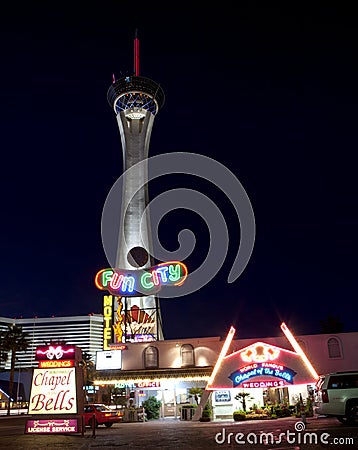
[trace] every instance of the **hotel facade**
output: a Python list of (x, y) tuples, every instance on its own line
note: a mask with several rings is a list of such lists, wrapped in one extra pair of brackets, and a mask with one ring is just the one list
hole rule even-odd
[[(35, 351), (37, 346), (41, 346), (53, 342), (61, 342), (78, 346), (85, 352), (89, 353), (94, 360), (96, 356), (96, 352), (103, 349), (103, 314), (88, 314), (88, 315), (60, 317), (34, 318), (10, 318), (0, 317), (0, 332), (5, 332), (8, 326), (13, 324), (22, 327), (22, 331), (27, 334), (30, 345), (28, 351), (17, 353), (15, 369), (38, 367), (35, 357)], [(10, 358), (5, 362), (0, 362), (0, 369), (10, 369)]]

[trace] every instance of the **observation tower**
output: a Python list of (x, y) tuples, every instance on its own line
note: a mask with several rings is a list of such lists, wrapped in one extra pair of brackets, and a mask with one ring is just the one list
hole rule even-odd
[[(107, 99), (117, 118), (121, 139), (123, 158), (123, 169), (124, 173), (122, 190), (122, 203), (121, 214), (119, 236), (116, 257), (116, 267), (129, 270), (146, 269), (154, 266), (150, 220), (148, 206), (147, 160), (152, 129), (155, 117), (159, 110), (163, 106), (165, 98), (163, 91), (159, 84), (152, 80), (139, 75), (139, 40), (136, 32), (134, 43), (134, 74), (114, 80), (107, 93)], [(125, 342), (129, 340), (156, 340), (163, 339), (163, 333), (159, 301), (156, 295), (117, 297), (117, 305), (114, 310), (120, 320), (123, 333), (121, 340)], [(139, 167), (133, 167), (139, 162), (145, 162)], [(124, 172), (131, 168), (130, 177)]]

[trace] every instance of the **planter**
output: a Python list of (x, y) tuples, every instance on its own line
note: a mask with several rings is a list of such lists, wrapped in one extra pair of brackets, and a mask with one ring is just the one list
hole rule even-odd
[(234, 413), (233, 416), (234, 421), (242, 421), (246, 420), (246, 414), (244, 413)]
[(202, 417), (198, 420), (201, 422), (207, 422), (211, 421), (211, 418), (209, 417)]
[(182, 406), (181, 408), (180, 415), (180, 419), (183, 420), (188, 420), (186, 421), (192, 420), (192, 416), (193, 417), (196, 410), (196, 407), (186, 407)]

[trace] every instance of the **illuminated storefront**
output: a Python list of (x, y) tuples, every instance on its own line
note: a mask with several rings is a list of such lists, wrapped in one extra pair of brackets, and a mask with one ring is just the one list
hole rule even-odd
[(197, 368), (190, 370), (184, 369), (180, 369), (156, 371), (134, 371), (130, 373), (126, 371), (116, 376), (103, 374), (95, 383), (105, 391), (107, 386), (112, 386), (116, 389), (124, 389), (126, 396), (126, 406), (141, 407), (144, 401), (153, 396), (162, 403), (160, 414), (161, 417), (178, 417), (180, 414), (180, 407), (185, 404), (194, 403), (194, 399), (190, 396), (189, 391), (191, 388), (195, 387), (204, 389), (213, 367), (206, 367), (204, 368)]
[[(294, 405), (300, 395), (307, 400), (319, 374), (337, 370), (353, 370), (358, 363), (358, 358), (354, 345), (358, 333), (344, 333), (337, 335), (311, 335), (294, 337), (283, 323), (281, 329), (281, 336), (258, 339), (234, 339), (236, 331), (233, 327), (224, 341), (218, 337), (144, 342), (127, 342), (121, 356), (121, 370), (98, 370), (95, 383), (101, 390), (111, 386), (124, 388), (129, 398), (138, 408), (151, 394), (163, 402), (162, 417), (180, 417), (180, 409), (183, 404), (196, 402), (189, 394), (190, 387), (206, 388), (213, 408), (213, 420), (223, 420), (232, 419), (233, 410), (240, 409), (240, 403), (234, 396), (243, 391), (251, 393), (247, 403), (248, 408), (254, 405), (260, 406), (283, 402)], [(341, 347), (339, 352), (332, 345), (339, 341)]]
[(287, 343), (292, 349), (280, 347), (263, 341), (257, 341), (229, 354), (228, 349), (236, 329), (232, 327), (229, 332), (206, 388), (206, 391), (213, 391), (212, 401), (214, 408), (214, 414), (217, 419), (232, 417), (232, 411), (240, 408), (239, 400), (234, 397), (240, 392), (246, 392), (249, 398), (248, 406), (255, 405), (259, 407), (277, 403), (293, 404), (300, 395), (305, 399), (308, 395), (311, 387), (313, 388), (319, 376), (297, 341), (283, 322), (281, 328), (287, 339)]
[[(358, 365), (358, 354), (356, 344), (358, 340), (358, 332), (296, 336), (294, 341), (290, 334), (279, 328), (280, 336), (244, 339), (239, 339), (239, 333), (233, 330), (232, 339), (228, 344), (218, 336), (214, 337), (179, 339), (152, 341), (144, 334), (136, 334), (136, 341), (116, 344), (109, 339), (107, 354), (99, 358), (93, 391), (87, 397), (96, 401), (101, 399), (101, 394), (109, 387), (122, 387), (138, 407), (151, 395), (165, 402), (162, 413), (165, 417), (176, 415), (172, 405), (176, 405), (177, 416), (182, 404), (195, 401), (189, 395), (189, 388), (194, 387), (206, 388), (211, 377), (226, 377), (211, 390), (210, 401), (214, 407), (214, 416), (216, 420), (232, 417), (232, 411), (241, 407), (235, 396), (242, 389), (249, 390), (253, 399), (248, 401), (248, 406), (288, 400), (291, 405), (300, 393), (306, 399), (313, 377), (305, 362), (305, 356), (311, 363), (318, 374), (340, 371), (355, 370)], [(55, 333), (63, 333), (67, 342), (74, 343), (82, 349), (96, 348), (92, 353), (93, 362), (97, 363), (97, 355), (103, 352), (103, 331), (108, 325), (103, 316), (74, 317), (38, 319), (33, 334), (36, 342), (50, 340), (50, 329)], [(21, 368), (35, 366), (45, 369), (62, 368), (71, 368), (71, 359), (60, 363), (55, 358), (51, 360), (47, 358), (40, 363), (31, 351), (20, 355)], [(275, 376), (263, 378), (260, 373), (261, 369), (275, 370)], [(82, 324), (91, 324), (92, 334), (82, 335)], [(103, 361), (111, 361), (112, 368), (104, 368)], [(21, 369), (21, 383), (25, 378), (26, 372)], [(31, 319), (21, 319), (21, 324), (30, 323)], [(96, 347), (92, 347), (92, 337), (96, 337)], [(120, 357), (108, 358), (119, 354), (113, 352), (120, 352)], [(217, 365), (218, 358), (223, 361), (221, 365)], [(115, 302), (115, 296), (111, 295), (111, 300)], [(254, 383), (251, 387), (247, 387), (247, 383)], [(133, 313), (133, 320), (139, 318)], [(257, 383), (266, 383), (258, 387)], [(24, 390), (29, 391), (27, 384)], [(29, 362), (25, 363), (25, 356)], [(226, 366), (226, 373), (222, 372)]]
[[(196, 387), (204, 389), (212, 371), (216, 352), (220, 347), (220, 341), (219, 337), (190, 340), (185, 340), (176, 341), (128, 342), (123, 350), (111, 350), (111, 354), (121, 352), (121, 358), (114, 358), (121, 361), (121, 369), (111, 369), (102, 365), (97, 369), (95, 384), (105, 393), (109, 387), (125, 390), (127, 401), (127, 407), (130, 403), (133, 407), (139, 407), (152, 395), (162, 402), (161, 417), (169, 417), (178, 416), (181, 405), (193, 402), (193, 398), (189, 394), (190, 388)], [(97, 401), (102, 400), (97, 395)]]

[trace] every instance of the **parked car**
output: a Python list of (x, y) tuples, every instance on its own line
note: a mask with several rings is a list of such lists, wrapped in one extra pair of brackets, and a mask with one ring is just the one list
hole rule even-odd
[(116, 411), (103, 404), (86, 404), (84, 408), (83, 416), (85, 421), (85, 426), (93, 427), (93, 420), (95, 426), (104, 425), (107, 427), (111, 427), (115, 423), (121, 422), (123, 417), (122, 411)]
[(320, 379), (317, 383), (316, 406), (316, 413), (323, 415), (336, 417), (343, 423), (352, 424), (358, 420), (358, 371), (354, 372), (337, 372), (328, 374), (320, 377)]

